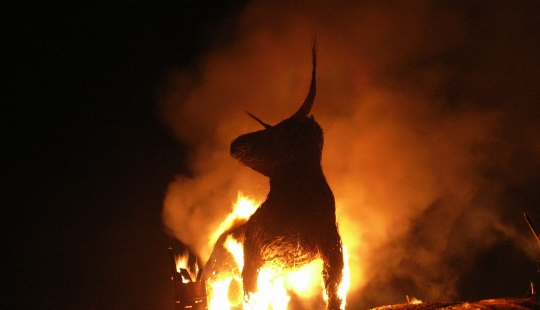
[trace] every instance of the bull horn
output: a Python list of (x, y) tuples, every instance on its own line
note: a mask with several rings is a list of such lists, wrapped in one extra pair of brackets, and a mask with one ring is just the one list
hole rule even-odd
[(265, 123), (257, 117), (249, 112), (247, 111), (245, 112), (251, 117), (257, 121), (266, 129), (271, 128), (269, 127), (273, 127), (270, 125)]
[(316, 91), (316, 62), (317, 62), (316, 58), (317, 54), (316, 47), (316, 41), (314, 40), (312, 44), (312, 77), (309, 91), (307, 97), (302, 105), (299, 109), (291, 118), (300, 117), (307, 117), (310, 112), (312, 108), (314, 102)]

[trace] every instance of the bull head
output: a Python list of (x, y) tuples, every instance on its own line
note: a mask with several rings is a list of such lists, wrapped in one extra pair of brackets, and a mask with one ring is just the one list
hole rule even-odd
[(323, 131), (313, 117), (309, 115), (314, 102), (316, 91), (316, 47), (314, 42), (312, 49), (312, 77), (309, 92), (304, 102), (297, 111), (290, 117), (273, 126), (266, 123), (248, 112), (248, 115), (260, 123), (265, 129), (242, 135), (232, 141), (230, 149), (231, 156), (247, 166), (260, 173), (269, 177), (273, 177), (285, 171), (295, 170), (294, 167), (302, 167), (307, 165), (320, 164), (323, 142)]

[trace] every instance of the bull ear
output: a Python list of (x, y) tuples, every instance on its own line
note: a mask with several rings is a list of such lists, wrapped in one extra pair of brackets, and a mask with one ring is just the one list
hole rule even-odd
[(245, 112), (251, 117), (257, 121), (266, 129), (271, 128), (269, 127), (273, 127), (270, 125), (265, 123), (257, 117), (249, 112), (247, 111)]
[(314, 40), (312, 44), (312, 77), (309, 91), (307, 96), (304, 102), (297, 112), (291, 116), (291, 118), (302, 117), (306, 117), (310, 112), (312, 108), (314, 101), (316, 93), (316, 76), (317, 50), (316, 41)]

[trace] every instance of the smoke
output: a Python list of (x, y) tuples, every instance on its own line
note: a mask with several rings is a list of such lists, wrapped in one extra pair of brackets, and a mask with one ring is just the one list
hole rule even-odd
[(445, 300), (459, 298), (457, 286), (461, 275), (470, 269), (475, 255), (502, 241), (514, 242), (517, 249), (528, 249), (515, 220), (523, 211), (538, 212), (528, 205), (518, 210), (509, 208), (509, 189), (540, 179), (539, 70), (539, 9), (536, 2), (355, 1), (254, 1), (243, 10), (230, 43), (209, 53), (195, 70), (176, 71), (170, 74), (161, 99), (163, 116), (179, 138), (191, 146), (191, 177), (180, 176), (170, 186), (164, 204), (164, 222), (171, 232), (204, 259), (209, 256), (213, 242), (209, 236), (231, 210), (239, 190), (257, 199), (263, 199), (268, 189), (267, 180), (234, 161), (229, 155), (229, 143), (238, 135), (260, 129), (260, 125), (245, 115), (245, 109), (272, 125), (292, 114), (303, 101), (309, 88), (311, 68), (310, 43), (315, 33), (318, 43), (317, 95), (312, 113), (325, 131), (323, 168), (335, 195), (341, 235), (350, 252), (352, 305), (366, 307), (404, 301), (405, 293), (427, 300)]

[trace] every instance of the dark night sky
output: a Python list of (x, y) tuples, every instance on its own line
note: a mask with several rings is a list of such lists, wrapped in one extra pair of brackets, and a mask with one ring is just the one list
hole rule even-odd
[(29, 1), (12, 3), (11, 7), (2, 10), (3, 48), (9, 53), (3, 67), (6, 78), (4, 88), (4, 134), (3, 161), (8, 165), (3, 180), (8, 199), (3, 202), (2, 289), (0, 295), (0, 308), (91, 309), (165, 309), (172, 306), (167, 249), (173, 242), (164, 232), (161, 217), (163, 195), (173, 175), (183, 171), (184, 146), (174, 140), (160, 119), (155, 102), (156, 93), (164, 71), (173, 66), (182, 67), (192, 61), (208, 46), (215, 28), (226, 25), (240, 6), (232, 1), (194, 1), (59, 5)]
[[(4, 108), (2, 157), (6, 170), (3, 174), (4, 197), (2, 222), (2, 288), (0, 292), (0, 308), (89, 309), (171, 309), (173, 301), (166, 247), (177, 244), (166, 234), (161, 220), (162, 202), (168, 184), (175, 174), (188, 172), (185, 166), (186, 147), (174, 137), (159, 115), (156, 97), (164, 75), (171, 68), (183, 68), (195, 63), (205, 52), (228, 43), (235, 18), (245, 4), (240, 1), (195, 1), (54, 5), (30, 1), (16, 2), (0, 11), (3, 33), (4, 71)], [(499, 267), (490, 256), (518, 266), (522, 275), (538, 267), (525, 258), (508, 254), (504, 244), (477, 257), (478, 271), (484, 275)], [(462, 280), (462, 292), (474, 292), (461, 297), (473, 299), (505, 294), (501, 291), (483, 291), (481, 286), (492, 281), (489, 277), (478, 278), (473, 272)], [(510, 190), (509, 197), (520, 197), (514, 202), (532, 205), (540, 201), (540, 178)], [(523, 278), (509, 280), (505, 287), (514, 286), (520, 292)]]

